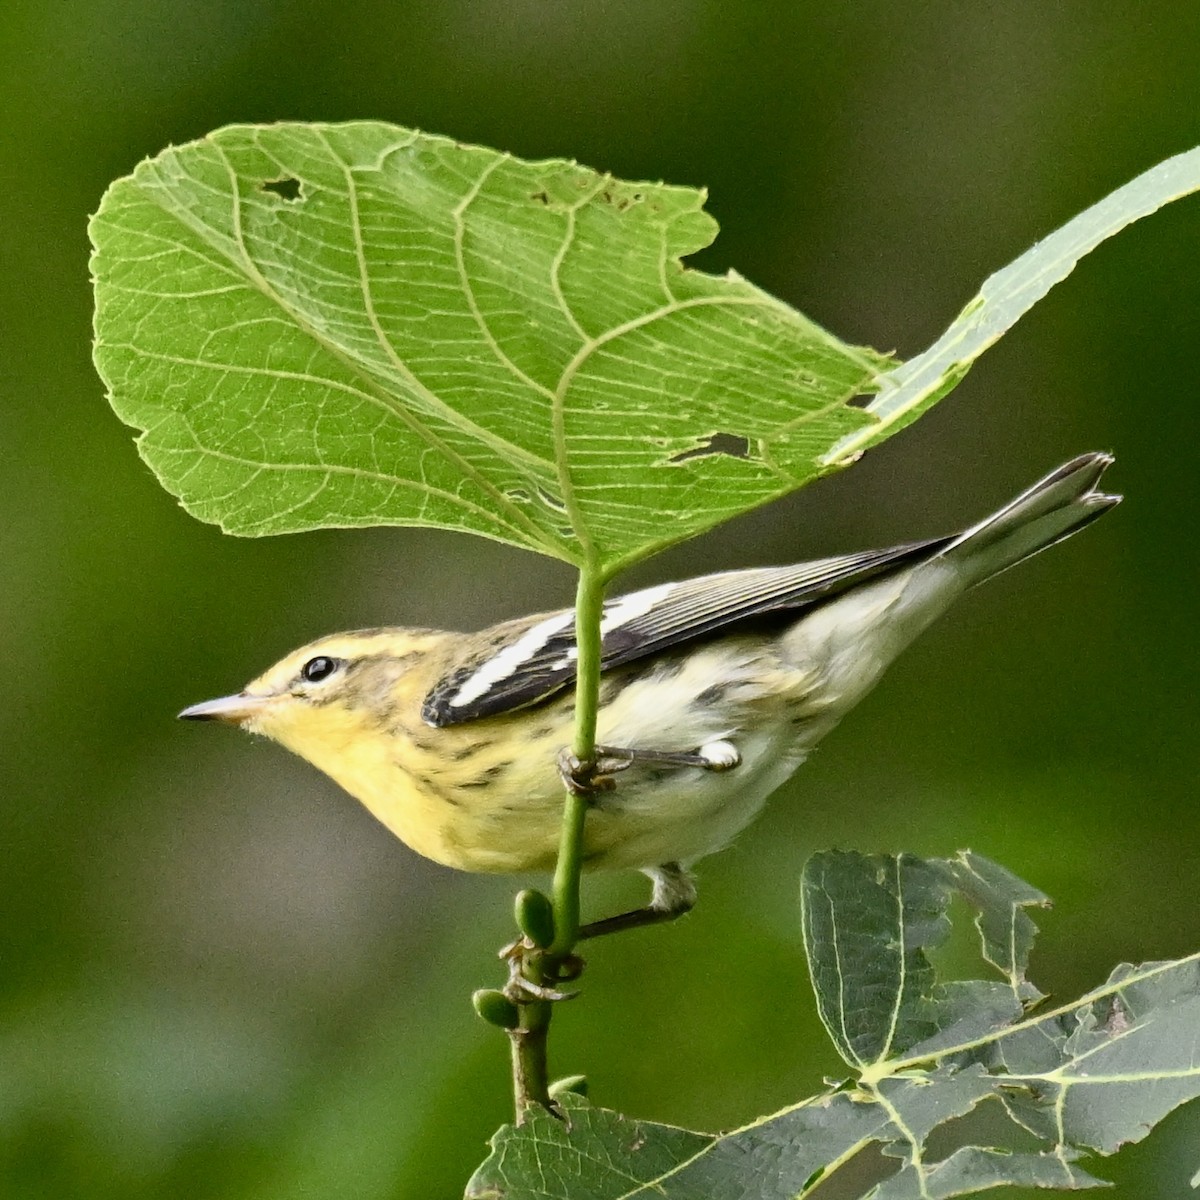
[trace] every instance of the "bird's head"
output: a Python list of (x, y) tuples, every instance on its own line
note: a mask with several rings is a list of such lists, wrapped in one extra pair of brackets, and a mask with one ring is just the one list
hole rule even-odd
[(429, 633), (403, 629), (378, 629), (339, 634), (320, 639), (290, 653), (235, 694), (193, 705), (179, 713), (181, 719), (221, 721), (267, 736), (322, 767), (350, 743), (386, 733), (406, 706), (419, 704), (424, 689), (413, 667), (428, 660)]

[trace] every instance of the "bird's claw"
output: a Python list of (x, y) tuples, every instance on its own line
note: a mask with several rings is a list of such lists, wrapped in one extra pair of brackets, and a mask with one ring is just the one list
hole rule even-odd
[(509, 979), (503, 990), (509, 1000), (517, 1004), (539, 1001), (554, 1002), (569, 1000), (579, 995), (579, 991), (563, 991), (551, 984), (570, 981), (579, 977), (585, 965), (582, 958), (574, 954), (566, 956), (555, 964), (553, 976), (549, 983), (539, 983), (529, 977), (527, 969), (535, 959), (543, 959), (543, 970), (545, 950), (537, 946), (528, 937), (523, 937), (502, 948), (498, 956), (509, 964)]
[(514, 960), (524, 961), (524, 959), (538, 949), (528, 937), (522, 937), (501, 948), (498, 954), (499, 959), (510, 962)]
[(503, 990), (505, 996), (515, 1004), (528, 1003), (532, 1001), (559, 1002), (572, 999), (579, 995), (578, 991), (563, 991), (544, 985), (537, 984), (518, 973), (514, 973)]
[(558, 754), (558, 770), (565, 787), (575, 795), (586, 797), (600, 791), (611, 790), (616, 786), (612, 774), (628, 767), (632, 760), (608, 755), (601, 755), (588, 762), (584, 762), (567, 747)]

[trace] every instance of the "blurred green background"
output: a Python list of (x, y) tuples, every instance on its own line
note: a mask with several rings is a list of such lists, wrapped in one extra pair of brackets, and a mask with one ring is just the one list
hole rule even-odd
[[(505, 1042), (471, 1015), (469, 991), (501, 979), (492, 951), (510, 936), (512, 880), (461, 876), (418, 860), (323, 778), (272, 745), (172, 720), (180, 706), (231, 690), (292, 646), (337, 628), (398, 622), (468, 628), (570, 599), (565, 570), (495, 544), (419, 531), (334, 532), (254, 542), (233, 540), (187, 517), (144, 469), (90, 366), (85, 221), (107, 183), (146, 156), (234, 120), (384, 118), (533, 156), (566, 155), (622, 175), (707, 185), (724, 232), (700, 264), (736, 268), (845, 337), (908, 354), (928, 344), (992, 269), (1154, 161), (1200, 142), (1200, 8), (1194, 3), (720, 3), (716, 0), (369, 0), (15, 2), (0, 8), (0, 386), (0, 627), (8, 670), (0, 720), (0, 1193), (7, 1197), (438, 1198), (456, 1196), (508, 1109)], [(644, 566), (630, 582), (842, 551), (955, 529), (1079, 450), (1113, 448), (1126, 505), (1085, 534), (975, 593), (912, 650), (733, 849), (702, 864), (700, 908), (681, 926), (633, 934), (593, 948), (585, 997), (557, 1015), (552, 1048), (558, 1070), (588, 1072), (596, 1100), (634, 1114), (707, 1128), (733, 1125), (810, 1092), (840, 1066), (815, 1020), (799, 950), (796, 872), (810, 850), (831, 845), (947, 853), (964, 844), (998, 859), (1056, 896), (1034, 964), (1042, 987), (1066, 997), (1100, 981), (1117, 960), (1176, 956), (1200, 947), (1196, 598), (1200, 198), (1137, 224), (1084, 262), (933, 414), (846, 473)], [(1200, 1113), (1184, 1113), (1110, 1165), (1128, 1197), (1177, 1200), (1200, 1159)], [(592, 912), (641, 897), (640, 879), (589, 882)]]

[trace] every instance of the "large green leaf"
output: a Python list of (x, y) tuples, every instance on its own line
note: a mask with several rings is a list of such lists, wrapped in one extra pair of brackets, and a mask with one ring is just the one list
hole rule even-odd
[[(838, 1050), (858, 1069), (856, 1079), (725, 1134), (701, 1134), (621, 1117), (574, 1100), (560, 1118), (541, 1113), (521, 1128), (502, 1128), (466, 1193), (477, 1200), (802, 1200), (837, 1178), (837, 1196), (865, 1200), (939, 1200), (1009, 1185), (1072, 1191), (1102, 1184), (1077, 1163), (1087, 1153), (1107, 1154), (1144, 1136), (1174, 1108), (1200, 1095), (1200, 953), (1179, 961), (1119, 967), (1104, 985), (1078, 1000), (1043, 1012), (1027, 1011), (1041, 996), (1024, 977), (1035, 930), (1025, 909), (1046, 903), (1045, 896), (994, 863), (966, 851), (951, 860), (831, 852), (814, 857), (804, 874), (804, 926), (819, 1006)], [(1003, 977), (1001, 981), (940, 982), (926, 954), (948, 933), (948, 903), (956, 893), (976, 909), (982, 958)], [(943, 1128), (987, 1102), (1011, 1121), (988, 1126), (988, 1145), (972, 1144), (970, 1132)], [(940, 1129), (936, 1152), (928, 1143)]]
[(732, 272), (722, 278), (684, 268), (680, 260), (711, 242), (717, 231), (698, 190), (618, 180), (563, 160), (536, 163), (383, 124), (234, 126), (160, 155), (110, 187), (93, 222), (97, 364), (119, 416), (142, 431), (137, 444), (160, 480), (196, 515), (242, 535), (330, 526), (424, 524), (471, 531), (609, 571), (795, 489), (901, 428), (952, 388), (979, 355), (1101, 240), (1163, 204), (1200, 187), (1200, 149), (1167, 161), (1120, 189), (997, 273), (931, 349), (891, 371), (876, 353), (847, 346)]
[(821, 454), (870, 419), (846, 402), (875, 386), (878, 355), (848, 347), (734, 273), (718, 277), (683, 268), (680, 259), (710, 243), (717, 230), (698, 190), (621, 181), (566, 161), (528, 163), (494, 151), (377, 123), (230, 127), (160, 155), (110, 187), (93, 222), (97, 362), (119, 416), (140, 429), (139, 448), (160, 479), (194, 514), (239, 534), (277, 533), (331, 525), (424, 524), (468, 530), (569, 559), (609, 565), (683, 538), (794, 488), (818, 474)]

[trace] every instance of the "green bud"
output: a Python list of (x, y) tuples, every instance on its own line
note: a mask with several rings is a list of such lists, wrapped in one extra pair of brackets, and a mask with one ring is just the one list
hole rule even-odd
[(477, 1013), (484, 1021), (504, 1029), (515, 1029), (519, 1023), (519, 1012), (517, 1006), (501, 991), (489, 988), (476, 990), (472, 996), (472, 1003)]
[(556, 1100), (566, 1094), (573, 1094), (586, 1097), (590, 1088), (586, 1075), (570, 1075), (555, 1081), (548, 1088), (549, 1097)]
[(551, 902), (546, 895), (535, 889), (524, 889), (516, 895), (514, 906), (515, 919), (520, 932), (539, 948), (546, 948), (553, 944), (555, 933), (554, 915)]

